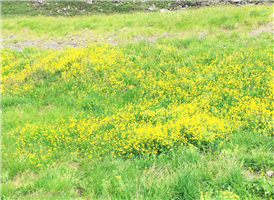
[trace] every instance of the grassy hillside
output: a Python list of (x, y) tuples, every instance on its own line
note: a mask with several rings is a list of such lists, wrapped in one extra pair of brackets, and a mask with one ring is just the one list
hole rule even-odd
[[(109, 16), (97, 17), (54, 18), (50, 17), (20, 18), (8, 18), (2, 20), (3, 38), (12, 34), (17, 41), (21, 40), (19, 34), (25, 32), (31, 39), (40, 38), (48, 41), (52, 39), (51, 33), (63, 39), (86, 29), (96, 35), (117, 32), (117, 37), (121, 40), (114, 45), (104, 38), (98, 43), (91, 42), (78, 48), (42, 49), (35, 47), (26, 47), (20, 52), (6, 48), (1, 50), (1, 106), (2, 110), (1, 125), (1, 199), (8, 199), (265, 199), (269, 200), (274, 198), (274, 178), (266, 174), (274, 170), (273, 83), (273, 33), (267, 28), (273, 21), (273, 6), (246, 6), (239, 8), (232, 7), (206, 8), (186, 12), (116, 15), (114, 19)], [(134, 41), (133, 36), (146, 38)], [(152, 41), (147, 41), (151, 36), (156, 38)], [(120, 30), (129, 30), (125, 34)], [(8, 40), (7, 44), (15, 42)]]
[(138, 11), (144, 11), (153, 10), (151, 11), (162, 9), (176, 10), (188, 7), (223, 5), (227, 3), (236, 4), (236, 3), (243, 4), (250, 3), (255, 4), (262, 3), (273, 2), (273, 0), (263, 1), (265, 0), (234, 1), (236, 0), (224, 1), (194, 0), (176, 1), (178, 0), (144, 0), (146, 1), (138, 0), (140, 1), (132, 0), (92, 0), (92, 3), (87, 3), (83, 0), (40, 0), (1, 0), (1, 16), (7, 17), (18, 16), (35, 16), (39, 15), (52, 16), (68, 16), (83, 15), (119, 13), (130, 13)]
[(124, 44), (141, 40), (155, 41), (156, 40), (162, 40), (168, 37), (192, 37), (197, 35), (199, 37), (215, 37), (218, 39), (223, 39), (228, 37), (237, 39), (241, 37), (259, 36), (261, 32), (264, 36), (267, 32), (273, 32), (273, 6), (250, 6), (236, 7), (225, 7), (205, 8), (198, 10), (188, 10), (181, 12), (153, 13), (135, 13), (126, 15), (120, 14), (105, 16), (96, 16), (69, 18), (63, 17), (59, 18), (49, 17), (27, 18), (25, 17), (2, 19), (2, 34), (4, 39), (3, 46), (39, 46), (43, 47), (45, 43), (52, 44), (47, 46), (54, 48), (54, 43), (60, 44), (64, 46), (85, 46), (91, 43), (101, 43)]

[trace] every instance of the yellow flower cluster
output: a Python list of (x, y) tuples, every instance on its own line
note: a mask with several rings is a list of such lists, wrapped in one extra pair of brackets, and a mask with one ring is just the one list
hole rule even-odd
[[(217, 191), (218, 195), (216, 199), (227, 200), (240, 200), (240, 197), (234, 193), (230, 191)], [(216, 198), (212, 198), (210, 194), (209, 193), (205, 193), (205, 195), (202, 191), (201, 194), (200, 199), (203, 200), (211, 200)]]
[(186, 145), (205, 146), (220, 139), (224, 140), (238, 130), (248, 130), (273, 136), (273, 97), (274, 89), (273, 72), (271, 64), (272, 52), (271, 48), (255, 51), (251, 49), (229, 53), (223, 50), (215, 54), (203, 52), (199, 54), (186, 57), (173, 46), (159, 45), (153, 49), (144, 46), (138, 53), (128, 55), (128, 50), (121, 47), (105, 46), (92, 46), (80, 49), (69, 49), (57, 51), (51, 51), (20, 58), (13, 52), (6, 50), (2, 51), (2, 77), (1, 87), (3, 96), (10, 96), (25, 97), (39, 101), (52, 96), (57, 98), (55, 104), (75, 108), (75, 114), (68, 118), (60, 116), (58, 120), (51, 123), (40, 123), (28, 124), (16, 130), (18, 150), (17, 155), (28, 155), (30, 161), (37, 165), (50, 162), (51, 158), (76, 155), (82, 157), (103, 156), (109, 154), (114, 156), (129, 157), (136, 155), (146, 155), (157, 154), (164, 151), (174, 151), (178, 147)]

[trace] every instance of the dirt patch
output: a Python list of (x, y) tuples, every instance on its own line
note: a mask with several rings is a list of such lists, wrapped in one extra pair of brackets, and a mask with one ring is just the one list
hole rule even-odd
[(51, 110), (54, 106), (54, 102), (52, 102), (46, 106), (43, 106), (38, 109), (40, 114), (42, 115), (45, 111), (47, 111)]
[(154, 41), (158, 38), (157, 34), (156, 36), (149, 36), (145, 37), (139, 36), (134, 36), (134, 39), (131, 41), (136, 42), (137, 42), (141, 40), (143, 41), (152, 42), (156, 42)]
[(73, 161), (68, 164), (72, 169), (78, 169), (79, 167), (79, 163), (75, 161)]
[(2, 38), (2, 41), (10, 40), (14, 38), (14, 35), (10, 35), (4, 38)]
[(29, 184), (33, 184), (33, 180), (37, 179), (37, 175), (36, 175), (32, 172), (28, 170), (22, 173), (18, 173), (12, 180), (12, 183), (16, 188), (23, 187)]
[(208, 35), (209, 35), (209, 31), (207, 30), (203, 30), (198, 32), (198, 36), (204, 37)]
[(256, 28), (253, 30), (249, 32), (248, 32), (250, 36), (256, 37), (260, 36), (261, 33), (265, 32), (272, 33), (273, 35), (274, 31), (274, 27), (273, 24), (269, 24), (271, 23), (264, 25), (263, 25), (257, 28)]
[[(82, 36), (82, 37), (78, 35), (78, 36), (63, 40), (36, 40), (14, 41), (8, 41), (8, 39), (3, 42), (2, 43), (2, 47), (7, 48), (14, 49), (18, 51), (22, 51), (25, 47), (35, 47), (43, 49), (53, 49), (60, 50), (65, 48), (74, 47), (84, 47), (92, 44), (101, 43), (109, 43), (115, 45), (121, 44), (125, 40), (117, 40), (115, 36), (107, 36), (100, 39), (98, 38), (93, 38), (93, 39)], [(137, 42), (141, 40), (144, 40), (150, 42), (155, 42), (155, 40), (159, 37), (157, 36), (145, 36), (147, 37), (139, 36), (134, 36), (131, 42)], [(130, 39), (126, 40), (130, 42)]]
[(58, 50), (62, 49), (66, 47), (79, 47), (88, 45), (83, 44), (84, 39), (81, 41), (75, 41), (72, 39), (68, 41), (52, 41), (35, 40), (19, 41), (15, 41), (11, 43), (10, 42), (6, 42), (2, 43), (2, 45), (4, 48), (8, 48), (18, 50), (16, 51), (21, 51), (25, 48), (23, 47), (35, 47), (45, 49), (54, 49)]
[(247, 176), (251, 179), (255, 178), (259, 178), (260, 176), (261, 175), (257, 173), (253, 173), (249, 170), (242, 172), (242, 174)]

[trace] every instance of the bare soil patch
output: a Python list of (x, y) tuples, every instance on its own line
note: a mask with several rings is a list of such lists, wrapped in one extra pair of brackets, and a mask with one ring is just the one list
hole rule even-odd
[(272, 33), (273, 35), (274, 31), (274, 26), (273, 26), (274, 24), (268, 23), (270, 24), (263, 25), (257, 28), (253, 29), (253, 30), (248, 32), (250, 36), (256, 37), (260, 36), (261, 33), (265, 32)]

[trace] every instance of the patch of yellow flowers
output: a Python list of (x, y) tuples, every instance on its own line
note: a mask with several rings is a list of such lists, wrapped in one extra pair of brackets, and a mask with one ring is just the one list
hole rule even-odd
[[(225, 140), (237, 130), (245, 129), (273, 136), (273, 95), (274, 91), (273, 70), (270, 63), (272, 54), (272, 49), (260, 50), (256, 52), (252, 49), (245, 49), (245, 52), (236, 52), (226, 55), (225, 50), (213, 56), (206, 52), (184, 58), (174, 47), (159, 45), (152, 50), (143, 48), (138, 55), (127, 55), (122, 47), (102, 46), (92, 46), (80, 49), (69, 49), (32, 55), (27, 58), (18, 58), (15, 53), (7, 50), (2, 50), (2, 74), (1, 91), (3, 96), (29, 97), (38, 101), (53, 95), (60, 95), (64, 101), (54, 102), (58, 105), (72, 106), (77, 110), (87, 110), (68, 117), (60, 116), (58, 120), (51, 123), (39, 123), (27, 124), (23, 127), (18, 127), (15, 132), (18, 148), (17, 156), (28, 155), (29, 161), (38, 166), (42, 163), (48, 163), (51, 158), (57, 158), (75, 155), (79, 157), (89, 157), (109, 155), (131, 158), (134, 155), (148, 155), (157, 154), (163, 151), (176, 151), (178, 147), (188, 145), (207, 145), (218, 140)], [(154, 54), (144, 55), (145, 50), (158, 52), (156, 58)]]
[(240, 200), (240, 197), (231, 191), (217, 191), (217, 197), (215, 198), (213, 198), (210, 194), (206, 192), (206, 193), (201, 192), (201, 194), (200, 199), (203, 200), (211, 200), (215, 199), (226, 200)]

